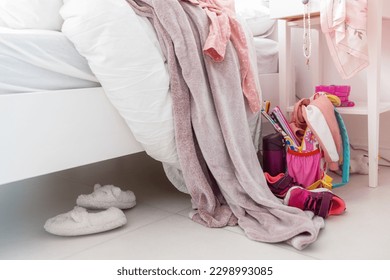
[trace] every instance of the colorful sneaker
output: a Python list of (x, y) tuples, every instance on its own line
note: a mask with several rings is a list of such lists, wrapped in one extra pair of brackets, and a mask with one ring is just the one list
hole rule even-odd
[(287, 174), (289, 173), (281, 173), (275, 176), (271, 176), (268, 172), (264, 172), (265, 177), (267, 181), (268, 186), (273, 194), (279, 198), (284, 198), (289, 189), (294, 186), (297, 186), (292, 177)]
[(313, 190), (307, 190), (301, 187), (292, 187), (286, 195), (284, 200), (284, 204), (302, 209), (303, 210), (309, 210), (314, 212), (314, 214), (325, 218), (331, 215), (337, 215), (342, 214), (346, 210), (346, 206), (344, 201), (339, 197), (333, 193), (329, 190), (324, 188), (320, 188)]

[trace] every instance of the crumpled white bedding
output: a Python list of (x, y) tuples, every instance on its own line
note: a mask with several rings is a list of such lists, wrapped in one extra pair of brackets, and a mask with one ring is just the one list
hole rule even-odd
[(271, 39), (259, 37), (253, 37), (254, 44), (256, 52), (258, 72), (259, 74), (263, 74), (278, 73), (278, 64), (279, 52), (278, 43)]
[(178, 166), (178, 160), (175, 143), (171, 97), (169, 93), (169, 76), (156, 34), (152, 26), (147, 19), (137, 16), (126, 1), (106, 0), (65, 0), (60, 12), (64, 20), (62, 31), (75, 46), (77, 50), (87, 60), (92, 71), (100, 82), (110, 100), (128, 124), (136, 139), (150, 156), (157, 160)]
[(86, 60), (77, 52), (73, 45), (62, 32), (43, 30), (19, 30), (2, 27), (0, 27), (0, 94), (31, 92), (46, 90), (60, 90), (67, 89), (97, 87), (101, 85), (91, 71)]

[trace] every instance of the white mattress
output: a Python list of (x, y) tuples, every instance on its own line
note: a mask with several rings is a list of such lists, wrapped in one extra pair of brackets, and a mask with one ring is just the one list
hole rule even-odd
[(100, 85), (96, 78), (92, 73), (87, 62), (76, 50), (73, 44), (61, 32), (45, 30), (16, 30), (0, 27), (0, 94), (9, 93), (17, 93), (38, 91), (80, 88), (97, 87)]
[[(55, 31), (43, 30), (17, 30), (0, 27), (0, 94), (9, 93), (18, 93), (48, 90), (57, 90), (96, 87), (100, 86), (98, 81), (91, 71), (86, 59), (78, 53), (74, 46), (66, 37), (63, 33)], [(268, 38), (254, 37), (254, 41), (257, 57), (257, 63), (259, 74), (278, 73), (278, 43)]]
[(258, 70), (259, 74), (269, 74), (278, 72), (278, 43), (271, 39), (259, 37), (254, 37), (254, 43), (256, 51), (257, 58), (257, 62)]

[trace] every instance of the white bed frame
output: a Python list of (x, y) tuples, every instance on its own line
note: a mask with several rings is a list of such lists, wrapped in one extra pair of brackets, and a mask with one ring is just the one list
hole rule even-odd
[[(128, 126), (107, 98), (102, 88), (81, 89), (0, 95), (0, 185), (75, 167), (139, 152), (143, 150), (141, 146), (135, 139)], [(260, 76), (260, 81), (264, 97), (276, 101), (278, 97), (278, 74), (265, 74)]]
[(0, 144), (0, 185), (11, 182), (70, 168), (142, 151), (141, 145), (137, 142), (126, 124), (106, 97), (102, 88), (83, 89), (39, 92), (19, 94), (0, 95), (0, 125), (1, 129)]

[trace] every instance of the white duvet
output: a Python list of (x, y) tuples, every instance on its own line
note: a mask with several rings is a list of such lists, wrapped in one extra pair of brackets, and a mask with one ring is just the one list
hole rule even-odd
[(172, 103), (169, 91), (169, 74), (154, 30), (151, 24), (144, 18), (137, 16), (125, 0), (64, 0), (64, 5), (60, 12), (64, 20), (62, 31), (75, 46), (79, 53), (86, 58), (91, 69), (101, 84), (110, 100), (125, 120), (136, 138), (142, 145), (147, 153), (157, 160), (175, 166), (179, 165), (175, 145), (172, 109)]

